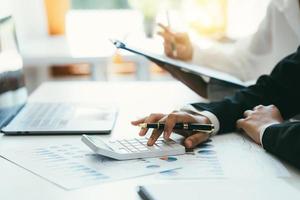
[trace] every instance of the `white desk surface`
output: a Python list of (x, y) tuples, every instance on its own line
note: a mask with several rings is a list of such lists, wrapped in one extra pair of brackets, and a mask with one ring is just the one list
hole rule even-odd
[[(119, 113), (116, 125), (112, 134), (107, 136), (98, 136), (101, 137), (131, 137), (136, 136), (138, 129), (130, 125), (130, 120), (134, 119), (138, 116), (143, 116), (152, 112), (170, 112), (179, 106), (184, 104), (203, 100), (179, 82), (124, 82), (120, 83), (114, 82), (107, 83), (99, 82), (56, 82), (54, 83), (46, 83), (37, 89), (30, 98), (30, 101), (60, 101), (83, 102), (93, 102), (114, 103), (119, 106)], [(136, 186), (140, 184), (159, 183), (169, 182), (164, 180), (156, 180), (153, 176), (149, 176), (127, 180), (102, 184), (71, 191), (66, 191), (39, 177), (17, 166), (0, 157), (0, 199), (20, 199), (24, 200), (59, 199), (70, 199), (74, 200), (81, 199), (140, 199), (136, 193)], [(81, 136), (31, 136), (21, 137), (6, 136), (0, 135), (0, 150), (4, 148), (22, 148), (22, 145), (50, 144), (54, 144), (59, 140), (71, 141), (79, 140)], [(287, 182), (300, 190), (300, 171), (288, 166), (288, 168), (292, 176), (285, 181)]]

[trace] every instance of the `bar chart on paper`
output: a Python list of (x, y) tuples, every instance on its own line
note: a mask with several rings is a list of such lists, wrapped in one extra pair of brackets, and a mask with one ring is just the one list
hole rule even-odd
[(46, 146), (34, 147), (29, 146), (20, 150), (12, 149), (1, 150), (0, 155), (10, 161), (44, 179), (64, 189), (68, 190), (77, 189), (82, 187), (124, 179), (159, 173), (158, 177), (164, 179), (182, 179), (215, 178), (246, 177), (256, 178), (267, 177), (275, 178), (278, 177), (288, 177), (289, 173), (282, 163), (276, 158), (269, 154), (262, 148), (243, 136), (236, 134), (228, 134), (214, 137), (186, 154), (178, 156), (168, 156), (159, 158), (141, 159), (123, 161), (119, 161), (98, 155), (94, 154), (80, 142), (68, 144), (58, 144)]
[(2, 156), (14, 163), (52, 183), (67, 190), (75, 189), (91, 185), (103, 183), (110, 181), (125, 179), (147, 175), (176, 168), (171, 163), (157, 158), (122, 161), (117, 161), (109, 158), (94, 154), (81, 143), (75, 144), (61, 144), (57, 145), (36, 147), (34, 148), (30, 147), (26, 149), (17, 150), (13, 149), (5, 152), (1, 152)]
[(206, 178), (204, 177), (213, 178), (220, 178), (225, 177), (224, 171), (220, 161), (217, 154), (215, 147), (211, 139), (210, 139), (197, 148), (192, 151), (186, 153), (185, 155), (169, 157), (170, 162), (179, 163), (183, 165), (184, 167), (180, 169), (176, 170), (170, 170), (160, 173), (160, 178), (177, 179), (183, 179)]
[(217, 136), (207, 141), (199, 146), (191, 152), (189, 152), (184, 155), (173, 157), (174, 164), (178, 163), (184, 167), (177, 170), (171, 170), (160, 173), (159, 177), (169, 179), (186, 179), (209, 178), (252, 177), (250, 178), (275, 177), (286, 177), (290, 176), (288, 171), (278, 159), (266, 152), (263, 148), (251, 141), (247, 137), (236, 134), (226, 134)]

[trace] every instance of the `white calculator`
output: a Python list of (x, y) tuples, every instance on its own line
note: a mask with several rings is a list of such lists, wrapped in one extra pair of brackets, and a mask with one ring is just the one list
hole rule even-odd
[(105, 156), (119, 160), (124, 160), (142, 158), (158, 157), (185, 154), (185, 147), (179, 144), (172, 140), (167, 141), (160, 137), (153, 146), (147, 146), (148, 138), (144, 137), (130, 139), (116, 140), (106, 142), (99, 139), (99, 137), (83, 135), (81, 139), (84, 143), (96, 153)]

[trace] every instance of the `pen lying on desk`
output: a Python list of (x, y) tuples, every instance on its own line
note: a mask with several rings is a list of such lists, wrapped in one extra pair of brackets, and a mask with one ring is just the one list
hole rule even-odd
[[(214, 125), (212, 124), (208, 124), (190, 123), (176, 123), (173, 129), (179, 130), (196, 131), (207, 132), (209, 133), (214, 131)], [(143, 123), (139, 124), (139, 127), (144, 128), (165, 129), (164, 128), (165, 124), (163, 123)]]

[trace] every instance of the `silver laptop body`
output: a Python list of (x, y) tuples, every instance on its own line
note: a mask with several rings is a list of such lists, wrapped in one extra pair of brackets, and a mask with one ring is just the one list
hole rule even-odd
[(93, 104), (57, 103), (27, 103), (27, 93), (24, 80), (22, 59), (19, 52), (15, 29), (13, 20), (11, 16), (0, 18), (0, 129), (2, 133), (9, 135), (22, 135), (45, 134), (106, 134), (111, 132), (115, 122), (117, 114), (117, 108), (113, 106)]

